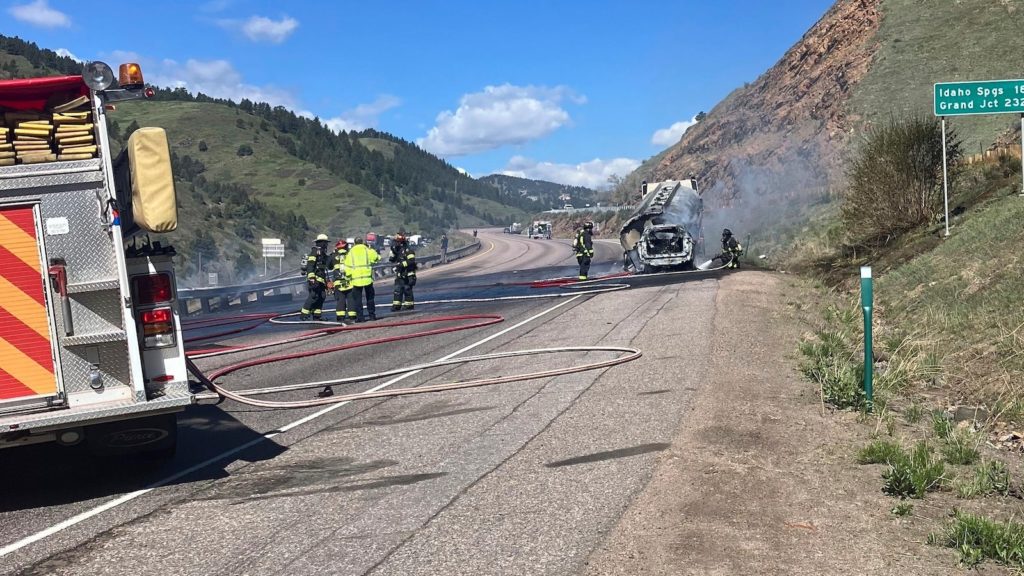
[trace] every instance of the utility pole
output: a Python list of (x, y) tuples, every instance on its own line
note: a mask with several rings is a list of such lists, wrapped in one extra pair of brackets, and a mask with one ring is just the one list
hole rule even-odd
[(384, 189), (383, 182), (381, 182), (380, 185), (380, 194), (381, 200), (383, 203), (384, 197)]

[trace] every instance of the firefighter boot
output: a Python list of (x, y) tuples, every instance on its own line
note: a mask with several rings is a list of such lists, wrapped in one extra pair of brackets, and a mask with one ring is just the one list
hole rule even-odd
[(331, 386), (327, 386), (317, 394), (318, 397), (323, 398), (329, 397), (334, 395), (333, 389)]

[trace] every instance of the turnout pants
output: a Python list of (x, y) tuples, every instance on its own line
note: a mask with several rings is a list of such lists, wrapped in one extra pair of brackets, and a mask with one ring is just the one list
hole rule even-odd
[(311, 313), (314, 318), (320, 319), (322, 313), (322, 308), (326, 294), (326, 286), (318, 282), (312, 285), (308, 285), (308, 295), (301, 310), (301, 316), (309, 316)]
[(591, 257), (584, 255), (577, 255), (577, 260), (579, 264), (579, 280), (587, 280), (591, 263)]
[(347, 290), (335, 290), (334, 294), (336, 302), (336, 312), (338, 321), (342, 321), (347, 319), (347, 313), (350, 308), (349, 302), (351, 290), (351, 288)]
[(349, 293), (349, 302), (347, 310), (347, 317), (351, 320), (361, 321), (364, 320), (363, 305), (363, 297), (365, 292), (366, 304), (366, 308), (369, 315), (375, 316), (375, 289), (372, 283), (366, 286), (354, 286)]
[(392, 308), (393, 310), (404, 309), (413, 309), (414, 305), (413, 284), (413, 279), (397, 276), (395, 277)]

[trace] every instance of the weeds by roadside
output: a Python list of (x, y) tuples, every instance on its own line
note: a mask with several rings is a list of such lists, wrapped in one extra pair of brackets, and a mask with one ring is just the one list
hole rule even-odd
[(958, 498), (967, 499), (994, 494), (1005, 496), (1009, 494), (1010, 488), (1010, 477), (1009, 472), (1005, 464), (999, 461), (984, 461), (976, 467), (972, 479), (955, 483), (954, 488)]
[(978, 515), (968, 514), (954, 510), (952, 523), (941, 532), (931, 534), (928, 540), (930, 544), (943, 546), (958, 550), (961, 564), (968, 566), (975, 566), (985, 559), (989, 559), (1011, 567), (1024, 568), (1024, 524), (1011, 521), (999, 522)]
[(923, 498), (926, 492), (936, 490), (942, 487), (944, 481), (945, 463), (933, 457), (931, 448), (926, 442), (921, 441), (909, 452), (903, 452), (889, 463), (889, 467), (883, 474), (883, 492), (892, 496), (903, 499), (910, 498)]

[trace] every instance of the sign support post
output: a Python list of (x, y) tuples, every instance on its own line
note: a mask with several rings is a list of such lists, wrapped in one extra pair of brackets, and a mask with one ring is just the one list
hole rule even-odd
[(1021, 125), (1021, 155), (1022, 177), (1022, 187), (1020, 191), (1019, 196), (1024, 197), (1024, 113), (1022, 113), (1020, 117)]
[(946, 125), (946, 119), (944, 115), (941, 118), (942, 145), (943, 179), (944, 203), (945, 225), (945, 236), (949, 237), (949, 213), (948, 190), (947, 150)]

